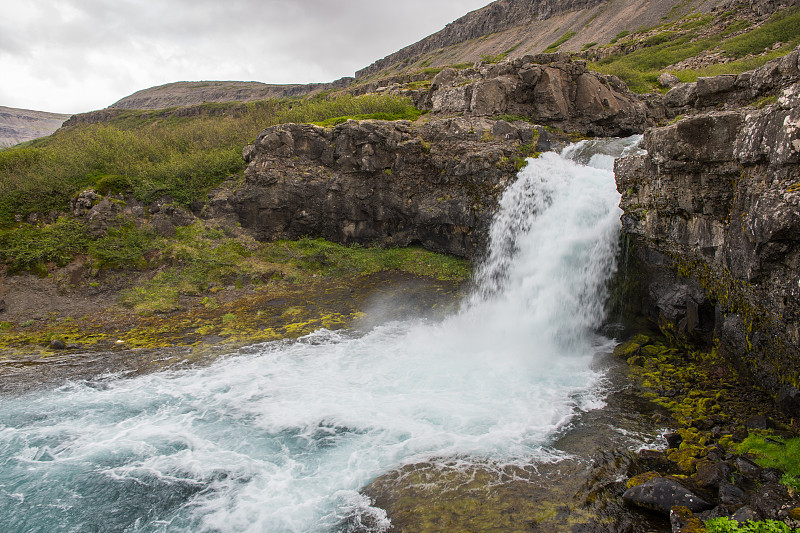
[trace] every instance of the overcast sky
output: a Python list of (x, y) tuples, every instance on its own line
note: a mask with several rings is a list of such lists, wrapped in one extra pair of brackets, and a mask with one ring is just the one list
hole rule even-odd
[(227, 80), (291, 83), (325, 82), (353, 75), (355, 71), (434, 32), (468, 12), (488, 4), (490, 0), (18, 0), (4, 3), (0, 26), (0, 105), (36, 110), (69, 113), (101, 109), (138, 90), (175, 81)]

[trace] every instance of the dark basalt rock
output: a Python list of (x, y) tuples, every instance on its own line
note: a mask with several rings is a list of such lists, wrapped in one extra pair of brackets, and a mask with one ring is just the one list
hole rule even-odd
[(672, 478), (658, 477), (627, 490), (623, 495), (623, 501), (653, 511), (669, 514), (671, 509), (675, 506), (683, 506), (693, 512), (698, 512), (711, 509), (713, 505), (685, 487)]
[(546, 130), (521, 121), (512, 123), (484, 118), (446, 118), (415, 125), (407, 121), (349, 121), (330, 129), (306, 124), (286, 124), (266, 129), (243, 154), (249, 164), (243, 185), (234, 190), (216, 191), (201, 213), (205, 218), (223, 218), (242, 227), (260, 240), (293, 239), (305, 236), (319, 236), (335, 242), (406, 246), (419, 243), (430, 250), (466, 257), (475, 256), (482, 248), (493, 212), (500, 194), (517, 175), (516, 162), (538, 143), (552, 141)]
[(704, 461), (697, 464), (697, 472), (695, 476), (695, 481), (698, 486), (706, 488), (711, 487), (718, 487), (723, 483), (727, 482), (734, 470), (733, 466), (727, 462), (722, 462)]
[[(720, 351), (734, 366), (751, 374), (787, 411), (800, 412), (800, 198), (800, 84), (799, 49), (748, 74), (699, 81), (696, 88), (707, 99), (712, 93), (725, 101), (724, 110), (693, 115), (668, 126), (648, 130), (643, 141), (648, 155), (618, 159), (615, 169), (618, 189), (622, 194), (623, 228), (642, 267), (643, 309), (660, 328), (681, 344), (707, 346), (718, 340)], [(771, 92), (780, 95), (776, 103), (762, 108), (740, 108), (742, 100)], [(671, 98), (687, 89), (678, 87), (665, 96), (668, 107)], [(691, 104), (691, 112), (706, 106)]]

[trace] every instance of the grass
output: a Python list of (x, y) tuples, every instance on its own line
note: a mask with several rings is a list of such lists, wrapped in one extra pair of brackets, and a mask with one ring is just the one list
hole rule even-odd
[(765, 23), (761, 26), (741, 35), (729, 38), (719, 47), (730, 57), (740, 58), (749, 54), (758, 54), (768, 49), (776, 43), (788, 43), (788, 47), (792, 49), (800, 43), (800, 33), (798, 29), (800, 22), (800, 9), (796, 8), (791, 10), (781, 10), (776, 13)]
[(122, 304), (143, 315), (171, 311), (180, 308), (180, 299), (182, 295), (195, 296), (213, 293), (223, 286), (262, 285), (275, 282), (297, 285), (310, 282), (314, 278), (339, 279), (357, 277), (392, 270), (449, 281), (462, 282), (468, 280), (471, 270), (466, 260), (429, 252), (417, 247), (405, 248), (384, 248), (340, 245), (321, 239), (303, 238), (296, 241), (279, 241), (272, 243), (261, 243), (243, 238), (232, 238), (221, 230), (210, 228), (200, 221), (192, 225), (177, 229), (176, 239), (159, 242), (160, 256), (153, 261), (164, 265), (152, 279), (123, 293)]
[[(692, 16), (677, 24), (664, 24), (661, 31), (642, 40), (643, 47), (628, 54), (616, 54), (590, 64), (590, 68), (602, 73), (614, 75), (625, 81), (634, 92), (644, 93), (659, 89), (657, 79), (664, 68), (712, 49), (720, 50), (735, 61), (694, 70), (683, 70), (674, 72), (682, 82), (694, 81), (700, 76), (712, 76), (722, 74), (736, 74), (759, 67), (768, 61), (784, 55), (800, 44), (800, 33), (796, 29), (800, 24), (800, 8), (778, 12), (760, 26), (735, 36), (730, 35), (735, 32), (747, 30), (749, 26), (746, 21), (734, 22), (721, 32), (714, 35), (699, 36), (695, 30), (711, 23), (709, 16)], [(621, 32), (610, 42), (613, 44), (630, 33)], [(778, 49), (772, 50), (776, 43), (782, 43)]]
[(776, 468), (785, 472), (781, 482), (791, 487), (796, 491), (800, 491), (800, 438), (785, 439), (762, 435), (751, 435), (737, 446), (737, 453), (754, 453), (757, 457), (756, 462), (759, 466)]
[(24, 217), (33, 212), (65, 211), (70, 198), (86, 188), (96, 188), (102, 193), (130, 191), (142, 202), (148, 203), (163, 195), (170, 195), (178, 204), (187, 205), (229, 176), (245, 169), (241, 151), (260, 131), (269, 126), (289, 122), (305, 123), (359, 117), (395, 119), (400, 118), (415, 118), (420, 115), (408, 99), (390, 95), (365, 95), (301, 99), (278, 99), (246, 104), (218, 104), (199, 106), (195, 116), (181, 116), (181, 110), (127, 111), (104, 123), (65, 128), (48, 137), (0, 151), (0, 227), (10, 227), (16, 215)]
[(545, 53), (551, 53), (557, 51), (560, 46), (569, 40), (576, 35), (576, 31), (569, 31), (565, 33), (558, 39), (544, 50)]

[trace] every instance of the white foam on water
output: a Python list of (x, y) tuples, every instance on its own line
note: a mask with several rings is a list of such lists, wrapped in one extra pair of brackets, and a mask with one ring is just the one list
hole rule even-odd
[[(165, 372), (129, 379), (69, 384), (57, 390), (4, 399), (0, 417), (0, 502), (10, 531), (264, 532), (387, 531), (390, 524), (385, 514), (357, 492), (377, 476), (405, 464), (423, 461), (453, 461), (499, 465), (524, 464), (553, 457), (547, 443), (578, 411), (603, 405), (595, 392), (601, 376), (589, 366), (594, 354), (610, 342), (594, 333), (603, 320), (606, 281), (614, 269), (620, 210), (609, 162), (629, 141), (611, 154), (604, 143), (581, 165), (557, 154), (545, 154), (529, 163), (506, 193), (491, 232), (491, 249), (477, 276), (475, 293), (465, 302), (461, 312), (441, 322), (410, 321), (387, 323), (365, 333), (319, 331), (296, 342), (277, 342), (257, 346), (204, 368)], [(586, 148), (578, 145), (565, 155), (584, 155)]]

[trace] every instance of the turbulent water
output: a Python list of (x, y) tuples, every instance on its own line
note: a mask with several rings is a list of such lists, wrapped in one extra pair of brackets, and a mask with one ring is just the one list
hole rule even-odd
[(110, 376), (0, 400), (0, 521), (3, 532), (304, 532), (388, 530), (389, 520), (358, 491), (379, 475), (410, 462), (458, 459), (466, 463), (523, 464), (552, 457), (548, 444), (579, 410), (597, 407), (600, 374), (590, 368), (593, 356), (612, 342), (594, 333), (602, 321), (606, 282), (613, 271), (620, 214), (611, 165), (615, 156), (632, 147), (636, 139), (575, 144), (561, 155), (548, 153), (530, 162), (504, 196), (492, 230), (489, 255), (477, 274), (476, 288), (457, 314), (440, 322), (408, 321), (384, 324), (364, 333), (320, 331), (297, 341), (257, 345), (204, 368), (165, 372), (129, 379)]

